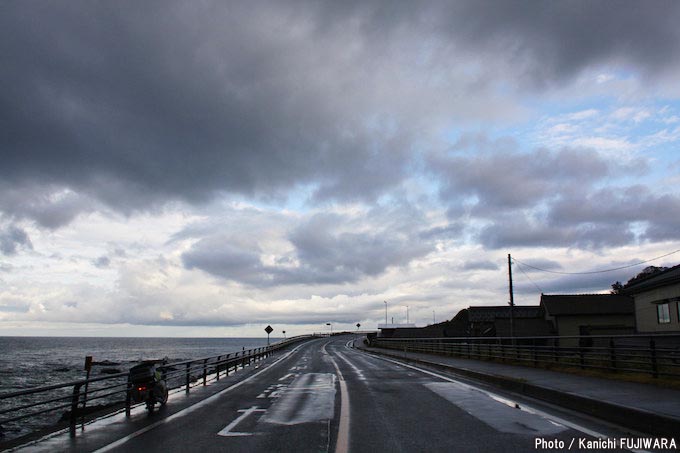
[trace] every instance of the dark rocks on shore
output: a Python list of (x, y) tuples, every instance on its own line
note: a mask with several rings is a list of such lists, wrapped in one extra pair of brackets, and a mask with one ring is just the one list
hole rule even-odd
[(119, 369), (115, 368), (104, 368), (100, 370), (101, 375), (102, 374), (118, 374), (123, 372)]

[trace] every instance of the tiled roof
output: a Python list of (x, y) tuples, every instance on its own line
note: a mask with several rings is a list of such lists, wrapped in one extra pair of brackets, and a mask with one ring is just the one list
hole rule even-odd
[[(493, 322), (497, 319), (510, 318), (510, 306), (506, 305), (500, 306), (472, 306), (460, 311), (454, 319), (459, 319), (463, 318), (470, 322)], [(542, 307), (538, 306), (515, 306), (513, 312), (513, 318), (543, 318)]]
[(623, 293), (626, 294), (636, 294), (651, 289), (680, 282), (680, 265), (678, 265), (634, 283), (624, 288)]
[(544, 307), (547, 314), (552, 316), (569, 315), (598, 315), (621, 314), (634, 314), (634, 303), (632, 298), (626, 295), (612, 294), (582, 294), (578, 295), (541, 295), (541, 305)]

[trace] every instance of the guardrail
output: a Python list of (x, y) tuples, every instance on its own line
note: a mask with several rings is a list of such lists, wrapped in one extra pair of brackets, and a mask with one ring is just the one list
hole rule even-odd
[[(62, 418), (56, 424), (45, 419), (46, 423), (58, 430), (68, 426), (72, 438), (76, 436), (78, 423), (84, 423), (86, 418), (96, 412), (120, 410), (124, 408), (128, 417), (133, 406), (130, 396), (130, 385), (127, 380), (128, 372), (108, 375), (0, 394), (0, 427), (6, 427), (26, 420), (62, 412)], [(254, 362), (260, 360), (289, 345), (313, 338), (313, 335), (304, 335), (290, 338), (272, 345), (209, 357), (165, 364), (159, 367), (168, 385), (169, 390), (183, 389), (188, 394), (192, 387), (214, 381)], [(91, 406), (94, 401), (97, 405)]]
[(571, 336), (509, 337), (458, 337), (436, 338), (389, 338), (369, 337), (369, 345), (403, 351), (447, 355), (473, 359), (491, 360), (517, 363), (536, 366), (562, 366), (605, 370), (613, 372), (626, 372), (650, 374), (655, 378), (661, 376), (680, 377), (680, 335), (663, 335)]

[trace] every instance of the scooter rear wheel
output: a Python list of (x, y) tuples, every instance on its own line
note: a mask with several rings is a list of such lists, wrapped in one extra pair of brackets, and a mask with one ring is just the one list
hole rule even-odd
[(167, 403), (168, 397), (168, 391), (167, 386), (164, 386), (163, 389), (160, 399), (158, 400), (161, 405), (165, 405)]

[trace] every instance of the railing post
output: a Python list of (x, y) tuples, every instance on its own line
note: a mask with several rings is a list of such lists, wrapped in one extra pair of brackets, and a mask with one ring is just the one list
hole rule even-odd
[(653, 338), (651, 338), (650, 341), (651, 362), (652, 368), (652, 375), (654, 378), (658, 378), (658, 370), (657, 355), (656, 351), (655, 342)]
[(585, 363), (584, 348), (582, 344), (582, 339), (583, 338), (579, 337), (579, 344), (578, 349), (579, 353), (580, 365), (581, 369), (585, 369)]
[(204, 359), (203, 362), (203, 386), (206, 386), (207, 384), (207, 359)]
[(220, 379), (220, 375), (221, 357), (222, 357), (221, 355), (217, 357), (216, 370), (216, 381), (219, 381)]
[(72, 399), (71, 407), (71, 411), (69, 419), (69, 429), (70, 437), (72, 438), (76, 437), (77, 413), (78, 406), (80, 398), (80, 388), (82, 384), (74, 384)]
[(612, 371), (616, 371), (617, 366), (615, 350), (615, 344), (613, 338), (610, 338), (609, 347), (610, 356), (610, 360)]
[(190, 391), (190, 363), (187, 363), (186, 365), (185, 388), (185, 392), (187, 395)]
[(242, 369), (246, 368), (245, 367), (245, 347), (242, 347), (242, 351), (241, 362)]
[(533, 358), (533, 363), (536, 368), (538, 366), (537, 347), (536, 343), (536, 339), (534, 339), (532, 340)]
[(128, 381), (127, 386), (126, 396), (125, 403), (125, 414), (128, 419), (131, 415), (131, 400), (132, 386), (132, 382)]

